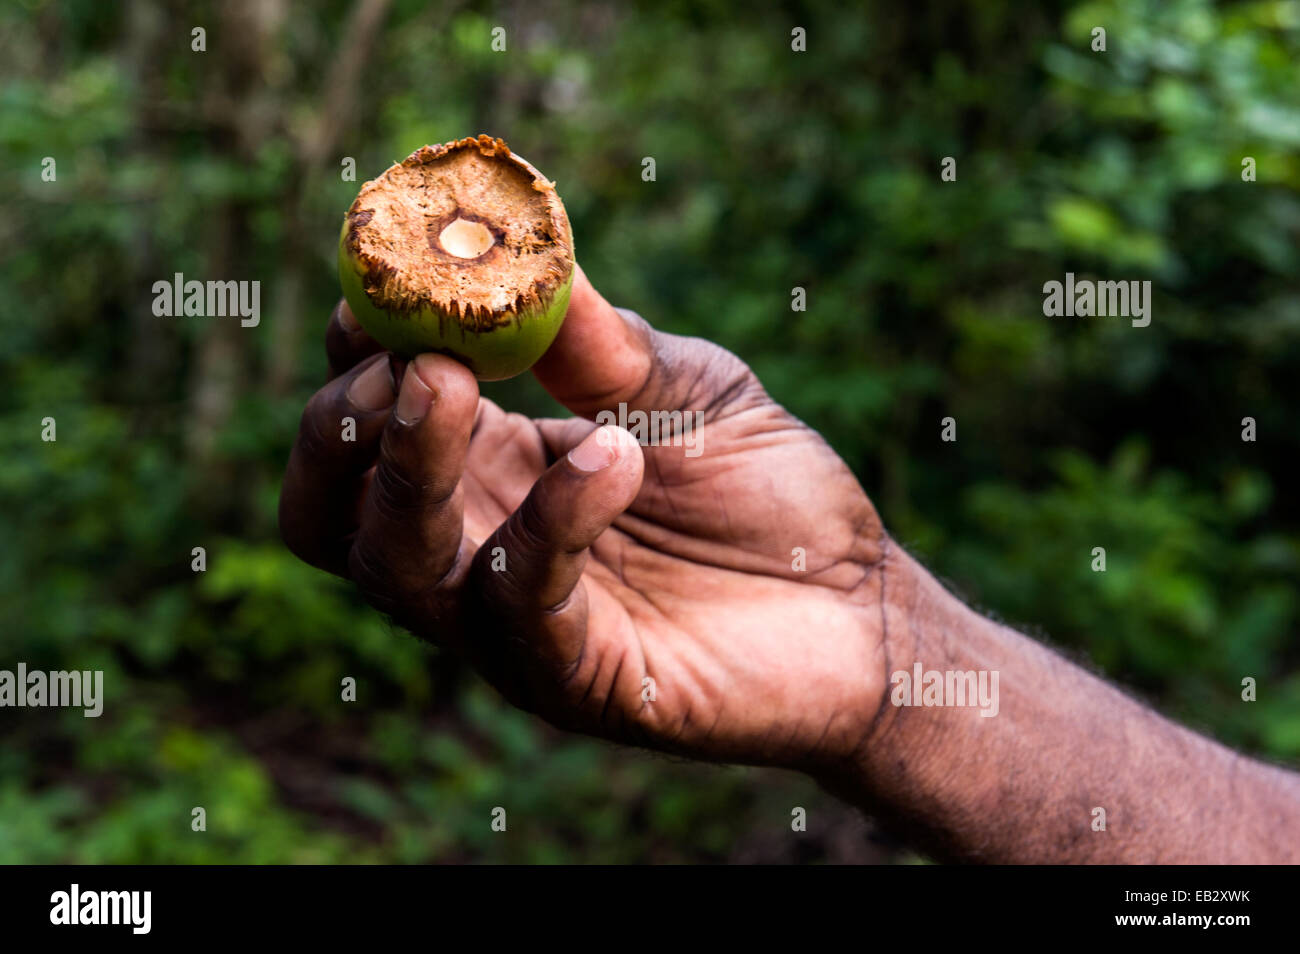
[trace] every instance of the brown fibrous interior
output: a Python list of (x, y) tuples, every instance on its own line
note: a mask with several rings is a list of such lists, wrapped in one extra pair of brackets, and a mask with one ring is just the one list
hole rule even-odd
[(509, 322), (522, 312), (546, 305), (573, 269), (572, 244), (568, 221), (553, 185), (510, 151), (504, 142), (483, 136), (434, 147), (425, 147), (365, 185), (349, 213), (347, 239), (349, 251), (362, 265), (365, 292), (378, 308), (398, 314), (430, 308), (472, 327), (485, 328)]

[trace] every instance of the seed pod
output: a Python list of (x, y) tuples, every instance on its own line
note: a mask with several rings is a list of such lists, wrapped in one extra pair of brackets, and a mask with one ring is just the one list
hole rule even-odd
[(512, 153), (504, 141), (482, 135), (422, 148), (364, 185), (345, 217), (339, 245), (339, 269), (343, 293), (359, 323), (385, 347), (406, 358), (427, 350), (448, 354), (465, 363), (480, 380), (499, 380), (519, 374), (538, 360), (555, 338), (567, 310), (574, 274), (573, 241), (567, 215), (554, 186), (529, 163)]

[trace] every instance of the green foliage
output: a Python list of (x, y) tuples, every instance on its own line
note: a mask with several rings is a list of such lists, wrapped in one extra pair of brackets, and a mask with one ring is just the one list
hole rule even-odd
[[(0, 227), (0, 491), (6, 530), (0, 565), (6, 636), (0, 666), (105, 669), (105, 715), (7, 711), (0, 720), (0, 862), (610, 861), (840, 858), (858, 823), (805, 782), (772, 773), (679, 764), (558, 734), (506, 706), (456, 663), (392, 628), (341, 584), (286, 554), (274, 529), (278, 481), (301, 407), (325, 373), (319, 332), (338, 294), (333, 255), (339, 221), (360, 183), (340, 180), (341, 158), (352, 157), (362, 181), (420, 145), (484, 131), (502, 136), (560, 185), (584, 267), (607, 296), (668, 330), (713, 338), (748, 360), (777, 399), (826, 435), (860, 475), (894, 533), (978, 606), (1038, 631), (1211, 733), (1268, 757), (1300, 758), (1296, 580), (1300, 514), (1284, 490), (1296, 480), (1300, 313), (1300, 17), (1286, 0), (1216, 6), (1204, 0), (850, 7), (828, 0), (757, 10), (725, 4), (393, 4), (359, 76), (341, 88), (327, 82), (356, 38), (344, 0), (258, 19), (244, 3), (116, 4), (25, 1), (0, 10), (0, 167), (9, 193)], [(262, 281), (263, 322), (256, 330), (152, 315), (152, 284), (176, 274)], [(1154, 281), (1153, 324), (1043, 318), (1042, 284), (1065, 274)], [(554, 413), (550, 400), (527, 378), (490, 386), (486, 393), (523, 412)], [(799, 850), (780, 837), (793, 804), (809, 808), (810, 830)], [(494, 806), (508, 806), (511, 839), (488, 828)], [(356, 678), (361, 703), (340, 704), (342, 678)], [(794, 25), (807, 28), (809, 53), (789, 51)], [(190, 51), (193, 25), (207, 27), (208, 53)], [(1244, 676), (1259, 680), (1259, 702), (1239, 701)], [(791, 287), (807, 288), (808, 311), (790, 312)], [(507, 27), (508, 53), (490, 51), (495, 25)], [(957, 182), (939, 181), (942, 157), (957, 159)], [(942, 417), (957, 418), (957, 442), (939, 440)], [(207, 808), (207, 833), (189, 830), (194, 806)], [(57, 419), (58, 442), (39, 440), (43, 417)], [(1107, 52), (1089, 49), (1093, 26), (1107, 28)], [(194, 546), (207, 548), (207, 572), (190, 571)], [(1258, 443), (1240, 440), (1245, 416), (1258, 421)], [(57, 159), (57, 181), (40, 179), (45, 156)], [(1093, 548), (1106, 549), (1107, 572), (1091, 570)], [(1241, 180), (1244, 156), (1255, 158), (1257, 182)], [(645, 156), (656, 158), (657, 181), (640, 178)]]

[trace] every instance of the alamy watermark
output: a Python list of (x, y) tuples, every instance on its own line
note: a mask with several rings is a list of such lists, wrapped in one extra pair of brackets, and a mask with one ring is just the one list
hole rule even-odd
[[(691, 458), (701, 456), (704, 411), (661, 411), (629, 410), (626, 402), (620, 402), (617, 411), (602, 410), (595, 416), (596, 426), (616, 425), (627, 431), (643, 446), (680, 446), (685, 448), (684, 456)], [(597, 438), (603, 445), (611, 442), (606, 432), (601, 432)]]
[(154, 315), (160, 317), (240, 317), (241, 327), (256, 327), (260, 321), (260, 281), (211, 281), (185, 280), (182, 272), (176, 272), (172, 281), (161, 280), (154, 283), (151, 289), (155, 295), (152, 308)]
[(151, 891), (82, 891), (78, 883), (72, 883), (69, 891), (57, 891), (51, 894), (50, 924), (62, 926), (93, 925), (123, 925), (132, 927), (132, 933), (139, 935), (151, 933)]
[(98, 718), (103, 712), (103, 671), (28, 671), (26, 663), (18, 663), (16, 671), (0, 670), (0, 707), (83, 707), (86, 718)]
[(890, 697), (892, 705), (903, 707), (970, 707), (979, 709), (981, 717), (995, 717), (999, 710), (998, 686), (999, 682), (999, 671), (924, 670), (921, 662), (915, 662), (912, 672), (901, 670), (892, 673), (890, 681), (893, 686)]
[(1043, 285), (1043, 314), (1048, 317), (1129, 317), (1133, 327), (1147, 327), (1151, 320), (1151, 281), (1095, 281), (1087, 279), (1076, 281), (1073, 272), (1067, 272), (1064, 283), (1052, 279)]

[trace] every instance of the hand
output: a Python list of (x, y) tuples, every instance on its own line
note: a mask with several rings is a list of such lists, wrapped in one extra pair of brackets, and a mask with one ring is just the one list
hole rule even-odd
[[(303, 560), (355, 581), (370, 602), (417, 635), (461, 652), (507, 699), (561, 727), (699, 758), (812, 769), (853, 758), (881, 711), (886, 683), (881, 597), (887, 540), (876, 513), (853, 475), (820, 436), (775, 404), (740, 359), (710, 342), (655, 332), (637, 315), (612, 308), (578, 271), (568, 316), (555, 343), (534, 370), (543, 386), (578, 417), (531, 420), (481, 398), (473, 374), (451, 358), (424, 353), (402, 367), (357, 327), (345, 303), (336, 308), (326, 335), (333, 379), (309, 401), (286, 473), (279, 516), (285, 541)], [(641, 446), (619, 427), (596, 427), (595, 415), (622, 405), (631, 412), (700, 412), (693, 445)], [(344, 417), (355, 418), (355, 441), (341, 440)]]

